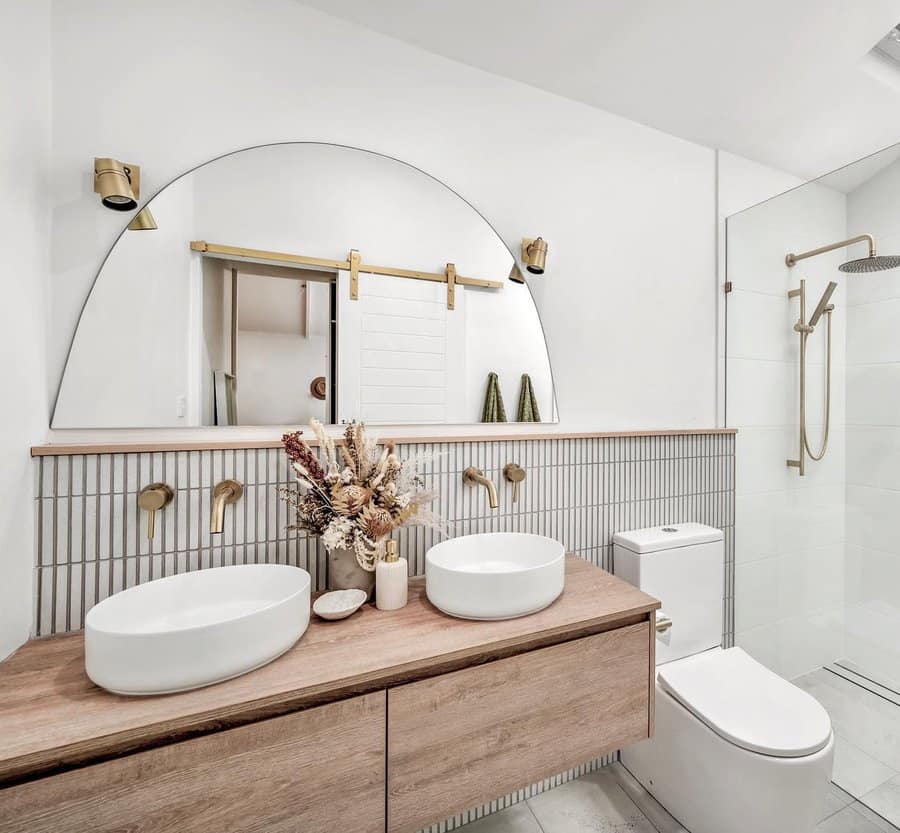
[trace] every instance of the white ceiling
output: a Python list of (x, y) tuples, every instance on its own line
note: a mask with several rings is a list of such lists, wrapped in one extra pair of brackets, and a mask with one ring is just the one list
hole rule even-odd
[(894, 145), (877, 153), (859, 160), (849, 165), (834, 171), (819, 179), (820, 183), (830, 188), (848, 194), (855, 190), (885, 168), (900, 159), (900, 145)]
[(445, 56), (592, 105), (703, 144), (721, 148), (802, 176), (816, 176), (900, 140), (900, 89), (880, 81), (861, 68), (866, 54), (900, 18), (900, 0), (613, 0), (377, 0), (303, 0), (309, 5)]

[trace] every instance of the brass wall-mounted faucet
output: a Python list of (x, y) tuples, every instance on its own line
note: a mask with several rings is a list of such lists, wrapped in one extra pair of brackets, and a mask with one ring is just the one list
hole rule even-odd
[(138, 496), (138, 504), (140, 508), (148, 512), (147, 525), (147, 538), (152, 540), (155, 536), (155, 520), (156, 512), (162, 509), (172, 501), (174, 492), (166, 483), (154, 483), (142, 488)]
[(222, 534), (224, 526), (225, 505), (236, 503), (243, 495), (243, 486), (235, 480), (224, 480), (216, 485), (213, 492), (213, 498), (210, 522), (210, 534)]
[(463, 475), (463, 480), (466, 485), (481, 485), (485, 487), (488, 493), (489, 505), (491, 509), (497, 509), (499, 505), (495, 485), (490, 479), (484, 476), (479, 468), (471, 466), (464, 470)]

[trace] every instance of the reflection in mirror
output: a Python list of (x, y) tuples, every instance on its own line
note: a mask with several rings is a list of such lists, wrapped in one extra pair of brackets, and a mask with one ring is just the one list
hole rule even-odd
[(374, 424), (471, 423), (504, 410), (485, 408), (489, 374), (496, 373), (500, 384), (490, 395), (505, 398), (507, 420), (557, 420), (549, 358), (540, 320), (527, 284), (509, 278), (520, 275), (512, 254), (488, 223), (456, 193), (416, 168), (377, 154), (334, 145), (291, 143), (248, 149), (217, 159), (173, 181), (149, 203), (158, 228), (140, 232), (124, 231), (106, 258), (84, 307), (60, 385), (53, 421), (53, 428), (273, 425), (361, 420)]

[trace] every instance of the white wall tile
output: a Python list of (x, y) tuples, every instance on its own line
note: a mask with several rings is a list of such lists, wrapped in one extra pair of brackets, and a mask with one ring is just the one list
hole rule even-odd
[[(900, 619), (900, 553), (860, 546), (850, 543), (847, 547), (847, 554), (845, 566), (846, 601), (851, 608), (861, 603), (866, 604), (876, 603), (876, 608), (885, 606), (895, 609)], [(896, 633), (885, 633), (892, 641), (896, 641)]]
[(900, 526), (897, 521), (900, 517), (900, 491), (868, 487), (853, 484), (847, 486), (847, 538), (849, 543), (870, 549), (900, 554)]
[(737, 634), (766, 625), (773, 624), (780, 620), (778, 595), (779, 563), (778, 557), (772, 557), (735, 565), (735, 585), (737, 593), (737, 603), (735, 613), (735, 629)]
[(777, 560), (777, 602), (779, 618), (785, 619), (804, 614), (809, 614), (842, 607), (844, 600), (844, 541), (838, 538), (836, 543), (810, 549), (805, 549), (779, 556)]
[(900, 297), (849, 307), (847, 331), (851, 334), (847, 344), (847, 364), (900, 362), (900, 329), (896, 326), (900, 314)]
[(857, 485), (890, 490), (900, 490), (900, 426), (847, 426), (847, 485)]
[(729, 379), (727, 398), (727, 410), (730, 423), (742, 427), (770, 427), (790, 425), (794, 420), (794, 413), (797, 407), (797, 373), (794, 363), (753, 359), (730, 358), (728, 363)]
[(852, 364), (847, 366), (847, 423), (853, 425), (900, 426), (900, 363), (884, 362), (872, 364)]
[(786, 294), (773, 295), (748, 289), (735, 288), (728, 298), (728, 359), (760, 359), (779, 362), (793, 362), (796, 358), (798, 335), (792, 330), (797, 318), (797, 309), (790, 304)]

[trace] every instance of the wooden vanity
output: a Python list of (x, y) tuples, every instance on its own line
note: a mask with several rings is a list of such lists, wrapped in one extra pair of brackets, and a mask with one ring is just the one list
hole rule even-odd
[(84, 674), (81, 633), (32, 641), (0, 666), (0, 829), (6, 833), (251, 833), (407, 833), (649, 736), (653, 726), (655, 599), (578, 558), (568, 557), (565, 593), (546, 610), (520, 619), (475, 623), (444, 616), (427, 602), (422, 578), (411, 581), (409, 606), (398, 612), (382, 612), (368, 606), (345, 622), (313, 621), (299, 643), (278, 661), (231, 681), (183, 694), (135, 698), (112, 695), (94, 686)]

